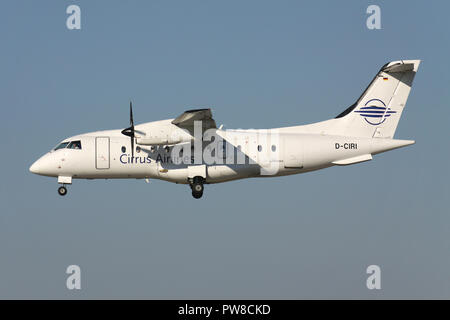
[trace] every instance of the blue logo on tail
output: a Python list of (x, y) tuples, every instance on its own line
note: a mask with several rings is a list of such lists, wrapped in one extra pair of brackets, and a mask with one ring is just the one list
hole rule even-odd
[(385, 103), (379, 99), (372, 99), (367, 101), (365, 105), (358, 110), (354, 111), (364, 118), (366, 122), (372, 125), (379, 125), (383, 123), (387, 118), (396, 113), (396, 111), (392, 111), (391, 109), (386, 107)]

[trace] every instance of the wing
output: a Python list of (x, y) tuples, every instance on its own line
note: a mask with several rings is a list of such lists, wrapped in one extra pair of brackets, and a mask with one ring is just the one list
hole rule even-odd
[(212, 128), (217, 128), (215, 121), (212, 117), (211, 109), (207, 108), (208, 109), (198, 109), (188, 110), (173, 120), (171, 123), (183, 129), (186, 129), (193, 134), (194, 130), (194, 121), (201, 121), (202, 126), (202, 130), (205, 131)]

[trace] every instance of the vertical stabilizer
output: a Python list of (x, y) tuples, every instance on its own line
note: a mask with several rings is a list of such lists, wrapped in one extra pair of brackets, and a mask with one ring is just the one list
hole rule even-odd
[(413, 81), (419, 66), (421, 60), (401, 60), (388, 63), (382, 67), (370, 84), (357, 101), (353, 105), (337, 116), (334, 125), (339, 128), (341, 132), (349, 136), (369, 137), (380, 138), (393, 138), (396, 129), (409, 95)]

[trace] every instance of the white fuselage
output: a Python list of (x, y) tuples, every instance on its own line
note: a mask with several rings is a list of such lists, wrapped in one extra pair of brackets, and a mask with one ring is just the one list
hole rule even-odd
[[(351, 137), (324, 134), (313, 130), (308, 125), (266, 130), (225, 130), (215, 129), (216, 134), (226, 140), (225, 154), (212, 163), (204, 160), (196, 161), (193, 156), (194, 150), (183, 163), (172, 163), (171, 152), (173, 147), (182, 144), (191, 145), (191, 140), (170, 145), (153, 145), (135, 144), (134, 156), (132, 156), (130, 139), (122, 134), (120, 130), (101, 131), (78, 135), (63, 141), (81, 141), (81, 149), (64, 148), (50, 151), (34, 163), (30, 169), (33, 172), (41, 175), (75, 179), (116, 179), (120, 178), (159, 179), (186, 185), (196, 172), (204, 172), (205, 183), (216, 183), (251, 177), (267, 177), (288, 175), (311, 171), (335, 165), (346, 165), (370, 160), (372, 155), (411, 144), (414, 141), (403, 140)], [(136, 130), (151, 132), (165, 136), (170, 136), (170, 130), (180, 130), (167, 119), (143, 124), (136, 126)], [(202, 154), (208, 149), (209, 141), (198, 144), (192, 143), (193, 148), (201, 148)]]

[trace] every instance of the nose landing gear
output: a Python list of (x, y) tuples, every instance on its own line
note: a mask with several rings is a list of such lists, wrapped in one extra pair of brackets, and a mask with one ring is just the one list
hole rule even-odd
[(192, 196), (196, 199), (198, 199), (202, 197), (204, 189), (204, 178), (199, 176), (197, 176), (192, 179), (192, 182), (190, 182), (190, 186), (192, 190)]
[(58, 194), (62, 196), (65, 196), (67, 193), (67, 188), (64, 186), (62, 186), (58, 188)]
[(58, 188), (58, 193), (60, 196), (64, 196), (67, 194), (67, 190), (65, 186), (67, 184), (72, 184), (72, 176), (58, 176), (58, 183), (61, 184), (62, 184), (62, 186)]

